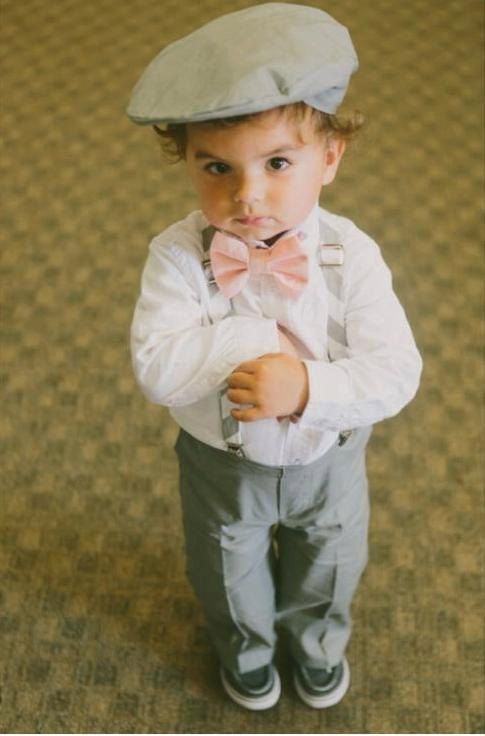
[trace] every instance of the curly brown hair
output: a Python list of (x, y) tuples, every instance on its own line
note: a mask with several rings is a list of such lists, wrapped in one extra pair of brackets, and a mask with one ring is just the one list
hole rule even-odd
[[(315, 132), (325, 138), (332, 137), (341, 139), (347, 142), (351, 140), (361, 128), (364, 122), (364, 117), (358, 110), (347, 116), (339, 116), (322, 112), (307, 105), (303, 101), (278, 108), (282, 115), (286, 115), (291, 119), (300, 122), (309, 114), (313, 123)], [(187, 142), (187, 123), (168, 123), (165, 129), (153, 124), (154, 131), (159, 138), (163, 152), (167, 159), (174, 163), (185, 159)], [(264, 114), (264, 112), (257, 112), (248, 114), (198, 122), (193, 124), (216, 129), (232, 127), (250, 120)]]

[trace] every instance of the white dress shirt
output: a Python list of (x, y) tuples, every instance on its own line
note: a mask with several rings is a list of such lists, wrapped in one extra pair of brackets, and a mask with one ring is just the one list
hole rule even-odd
[[(145, 395), (153, 402), (167, 406), (176, 422), (194, 437), (215, 448), (226, 449), (222, 433), (218, 393), (230, 373), (241, 363), (279, 350), (278, 324), (289, 333), (307, 367), (309, 382), (309, 401), (298, 424), (273, 418), (241, 424), (244, 453), (248, 459), (268, 465), (308, 464), (327, 451), (335, 441), (339, 431), (366, 426), (398, 413), (414, 396), (418, 388), (422, 364), (405, 313), (392, 289), (391, 275), (375, 242), (347, 219), (329, 213), (316, 205), (305, 223), (299, 228), (304, 234), (303, 246), (310, 259), (310, 281), (298, 298), (283, 297), (271, 275), (254, 276), (230, 302), (215, 287), (209, 287), (201, 266), (204, 257), (201, 235), (208, 223), (201, 211), (196, 211), (152, 239), (132, 326), (132, 352), (135, 375)], [(344, 247), (343, 286), (348, 356), (330, 363), (327, 354), (328, 297), (326, 283), (316, 256), (319, 240), (319, 217), (338, 233)]]

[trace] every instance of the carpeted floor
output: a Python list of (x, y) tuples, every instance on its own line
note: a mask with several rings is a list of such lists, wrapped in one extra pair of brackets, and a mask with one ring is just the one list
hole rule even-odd
[(285, 695), (273, 711), (254, 715), (240, 710), (223, 697), (200, 611), (185, 578), (173, 441), (177, 430), (164, 409), (147, 404), (133, 382), (128, 351), (128, 331), (149, 238), (195, 206), (181, 169), (163, 165), (153, 135), (130, 124), (123, 115), (127, 98), (144, 65), (162, 45), (222, 12), (250, 5), (246, 0), (181, 3), (170, 0), (0, 0), (3, 144), (1, 183), (4, 207), (1, 250), (3, 286), (1, 374), (4, 391), (0, 436), (3, 453), (0, 534), (0, 669), (1, 675), (0, 730), (10, 732), (363, 733), (476, 733), (484, 730), (483, 538), (484, 506), (480, 451), (482, 439), (483, 262), (481, 216), (483, 177), (481, 98), (483, 7), (482, 0), (313, 0), (349, 26), (362, 61), (348, 104), (363, 109), (369, 122), (324, 201), (329, 208), (351, 216), (381, 243), (425, 359), (425, 371), (419, 397), (400, 416), (375, 428), (369, 461), (373, 506), (370, 564), (355, 603), (355, 628), (349, 654), (353, 672), (352, 690), (339, 706), (323, 713), (306, 709), (293, 693), (284, 646), (279, 653)]

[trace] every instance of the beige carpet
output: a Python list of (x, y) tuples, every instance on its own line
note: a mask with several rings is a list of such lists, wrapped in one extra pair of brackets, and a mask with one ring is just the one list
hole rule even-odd
[(285, 693), (275, 710), (255, 715), (242, 711), (223, 697), (200, 610), (185, 579), (173, 441), (176, 430), (165, 410), (147, 404), (133, 382), (128, 349), (128, 331), (149, 238), (195, 205), (181, 170), (163, 164), (151, 133), (131, 125), (123, 115), (129, 93), (145, 64), (162, 45), (225, 11), (249, 6), (246, 0), (183, 3), (170, 0), (1, 0), (2, 172), (3, 225), (1, 233), (3, 406), (0, 432), (2, 479), (0, 531), (0, 730), (10, 732), (363, 733), (477, 733), (484, 730), (483, 477), (479, 461), (483, 437), (483, 229), (482, 91), (483, 3), (479, 0), (324, 0), (313, 2), (349, 25), (362, 62), (348, 103), (365, 111), (368, 127), (353, 147), (325, 201), (329, 208), (352, 217), (381, 243), (425, 359), (425, 371), (419, 397), (400, 416), (376, 428), (369, 459), (373, 506), (370, 564), (355, 603), (355, 629), (349, 653), (354, 681), (346, 700), (326, 713), (308, 710), (293, 693), (284, 648), (279, 654)]

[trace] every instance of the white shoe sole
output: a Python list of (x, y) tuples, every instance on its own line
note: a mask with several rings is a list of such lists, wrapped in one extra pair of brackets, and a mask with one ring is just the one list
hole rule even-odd
[(310, 707), (319, 709), (332, 707), (342, 700), (349, 688), (350, 684), (350, 668), (346, 659), (344, 657), (343, 664), (343, 674), (342, 679), (338, 687), (330, 693), (319, 696), (308, 693), (302, 686), (296, 673), (294, 675), (294, 684), (297, 692), (302, 701)]
[(270, 691), (259, 697), (246, 697), (232, 687), (225, 675), (223, 668), (221, 668), (220, 673), (221, 678), (224, 689), (231, 699), (239, 705), (249, 710), (257, 711), (272, 708), (278, 701), (281, 694), (281, 682), (278, 672), (274, 666), (272, 666), (273, 680), (273, 686)]

